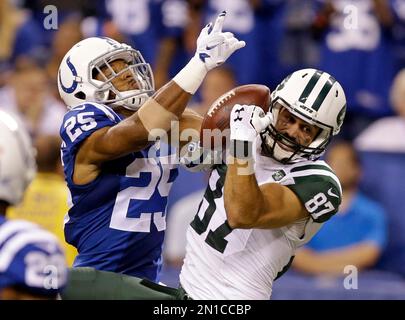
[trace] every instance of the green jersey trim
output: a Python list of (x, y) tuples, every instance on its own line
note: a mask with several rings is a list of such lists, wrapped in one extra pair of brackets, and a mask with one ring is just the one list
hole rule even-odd
[(289, 176), (295, 180), (295, 178), (301, 177), (318, 176), (323, 176), (331, 178), (337, 186), (340, 193), (341, 195), (342, 191), (341, 186), (339, 181), (335, 174), (331, 168), (325, 164), (309, 164), (311, 165), (294, 166), (290, 171), (290, 172)]
[(316, 169), (320, 170), (324, 170), (330, 172), (334, 174), (333, 170), (329, 167), (325, 165), (319, 164), (312, 164), (310, 165), (296, 166), (291, 169), (290, 171), (291, 173), (296, 172), (307, 170), (316, 170)]
[(286, 185), (291, 190), (294, 192), (303, 204), (315, 222), (324, 222), (337, 212), (341, 202), (342, 192), (340, 184), (336, 176), (331, 172), (324, 170), (319, 170), (309, 169), (307, 170), (303, 170), (291, 175), (294, 180), (294, 184)]

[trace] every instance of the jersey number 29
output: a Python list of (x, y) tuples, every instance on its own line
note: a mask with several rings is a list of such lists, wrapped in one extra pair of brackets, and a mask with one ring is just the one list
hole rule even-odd
[(126, 168), (126, 177), (130, 178), (135, 183), (147, 175), (151, 176), (147, 186), (130, 186), (118, 192), (111, 217), (110, 228), (126, 231), (135, 232), (150, 232), (152, 220), (158, 231), (166, 230), (166, 222), (164, 212), (142, 212), (138, 218), (126, 217), (131, 200), (149, 200), (157, 189), (161, 197), (167, 197), (172, 183), (168, 183), (170, 172), (172, 170), (164, 170), (161, 177), (160, 168), (157, 164), (155, 158), (137, 158)]

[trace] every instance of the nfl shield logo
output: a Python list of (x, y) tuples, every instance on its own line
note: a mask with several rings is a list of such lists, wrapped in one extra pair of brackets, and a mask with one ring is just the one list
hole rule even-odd
[(275, 172), (272, 176), (275, 181), (279, 181), (286, 175), (284, 171), (283, 170), (279, 170)]

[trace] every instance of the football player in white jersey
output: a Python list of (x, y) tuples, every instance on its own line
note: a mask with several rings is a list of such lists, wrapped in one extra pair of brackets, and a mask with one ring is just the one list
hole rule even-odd
[(286, 271), (293, 260), (296, 249), (306, 243), (332, 215), (338, 211), (342, 193), (339, 181), (329, 166), (319, 159), (333, 136), (340, 131), (346, 108), (345, 94), (341, 86), (331, 75), (316, 69), (304, 69), (295, 72), (283, 80), (272, 94), (271, 110), (265, 115), (261, 108), (251, 105), (234, 105), (230, 118), (231, 144), (227, 164), (215, 166), (198, 211), (187, 232), (187, 244), (186, 255), (180, 276), (181, 290), (185, 298), (198, 299), (267, 299), (271, 297), (273, 281)]

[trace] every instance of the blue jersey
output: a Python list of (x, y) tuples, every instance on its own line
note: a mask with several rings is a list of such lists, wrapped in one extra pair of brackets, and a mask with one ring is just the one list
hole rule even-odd
[[(374, 4), (372, 0), (357, 1), (353, 0), (334, 0), (333, 4), (337, 11), (332, 17), (330, 28), (326, 31), (324, 40), (321, 47), (321, 59), (319, 68), (332, 74), (341, 84), (345, 90), (349, 112), (360, 113), (376, 117), (386, 116), (392, 114), (388, 101), (389, 91), (395, 72), (395, 63), (391, 45), (391, 39), (380, 24), (374, 12)], [(317, 0), (323, 3), (325, 0)]]
[(0, 214), (0, 289), (15, 286), (36, 295), (47, 296), (55, 296), (65, 286), (67, 277), (67, 268), (63, 251), (56, 236), (34, 224), (23, 220), (8, 220)]
[(262, 76), (263, 69), (262, 44), (262, 40), (263, 31), (260, 24), (261, 20), (256, 16), (254, 11), (249, 2), (244, 0), (237, 0), (222, 2), (220, 1), (210, 0), (205, 2), (203, 9), (203, 24), (205, 25), (210, 22), (214, 22), (217, 16), (221, 11), (226, 10), (227, 14), (224, 24), (224, 29), (235, 34), (238, 39), (246, 41), (246, 47), (239, 51), (228, 59), (226, 63), (234, 70), (237, 83), (259, 83), (264, 80)]
[(92, 103), (87, 103), (73, 108), (66, 114), (60, 131), (62, 139), (62, 156), (65, 178), (71, 194), (71, 206), (65, 221), (65, 240), (78, 249), (78, 255), (74, 263), (74, 267), (89, 266), (101, 270), (117, 272), (157, 281), (161, 265), (161, 249), (164, 236), (167, 198), (170, 188), (177, 175), (177, 169), (173, 160), (175, 155), (169, 146), (157, 142), (141, 151), (135, 152), (103, 164), (99, 176), (93, 181), (84, 185), (76, 185), (72, 179), (76, 154), (84, 140), (99, 129), (116, 125), (122, 120), (113, 110), (103, 105)]
[(105, 20), (112, 20), (120, 32), (128, 38), (130, 45), (141, 52), (146, 62), (154, 65), (161, 38), (168, 37), (181, 37), (184, 28), (187, 22), (187, 6), (180, 0), (99, 0), (97, 16), (101, 22)]

